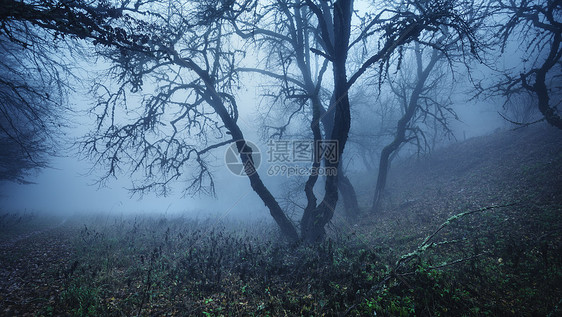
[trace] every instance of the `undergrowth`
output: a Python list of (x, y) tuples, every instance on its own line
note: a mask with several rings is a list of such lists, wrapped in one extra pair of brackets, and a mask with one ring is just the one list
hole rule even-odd
[[(268, 316), (291, 315), (308, 316), (333, 315), (433, 316), (555, 315), (559, 313), (562, 280), (561, 241), (555, 225), (545, 221), (560, 212), (559, 205), (541, 210), (540, 217), (528, 225), (542, 227), (520, 232), (517, 226), (506, 226), (506, 218), (515, 217), (521, 205), (487, 211), (452, 220), (432, 238), (432, 245), (404, 261), (393, 249), (392, 240), (385, 247), (354, 233), (332, 234), (325, 242), (317, 245), (289, 244), (278, 240), (276, 229), (269, 223), (227, 223), (158, 217), (111, 217), (75, 220), (59, 230), (66, 233), (72, 250), (70, 257), (44, 268), (50, 275), (42, 275), (45, 280), (56, 285), (49, 300), (35, 302), (35, 315), (53, 315), (70, 314), (75, 316), (168, 315), (230, 316), (241, 315)], [(419, 235), (408, 247), (413, 251), (424, 239)]]

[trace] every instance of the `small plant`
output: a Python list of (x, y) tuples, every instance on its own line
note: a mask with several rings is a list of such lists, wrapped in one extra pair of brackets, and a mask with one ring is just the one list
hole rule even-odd
[(81, 285), (72, 285), (61, 293), (61, 300), (62, 304), (65, 308), (65, 310), (71, 312), (75, 316), (97, 316), (104, 315), (104, 312), (98, 292), (95, 288)]

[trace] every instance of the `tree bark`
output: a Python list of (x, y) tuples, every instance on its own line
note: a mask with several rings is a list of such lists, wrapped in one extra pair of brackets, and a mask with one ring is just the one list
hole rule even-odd
[(548, 123), (562, 130), (562, 119), (556, 110), (556, 108), (550, 105), (549, 89), (546, 85), (546, 77), (549, 70), (555, 67), (560, 57), (559, 51), (562, 38), (562, 33), (556, 33), (553, 38), (553, 42), (549, 54), (546, 59), (541, 68), (536, 70), (536, 75), (535, 82), (532, 87), (527, 84), (525, 76), (521, 75), (523, 85), (525, 88), (535, 93), (538, 99), (538, 108)]
[[(282, 232), (285, 237), (291, 241), (297, 241), (299, 238), (298, 233), (294, 225), (286, 215), (274, 197), (262, 181), (256, 169), (255, 168), (251, 149), (248, 149), (243, 135), (237, 124), (233, 122), (229, 114), (226, 122), (230, 120), (229, 124), (224, 123), (228, 128), (236, 142), (237, 148), (240, 154), (241, 160), (244, 166), (249, 168), (246, 172), (250, 181), (251, 187), (262, 200)], [(223, 105), (224, 111), (226, 110)]]
[(410, 122), (414, 116), (418, 107), (418, 101), (421, 95), (427, 79), (431, 71), (443, 54), (435, 50), (433, 52), (430, 61), (424, 70), (422, 64), (421, 52), (416, 47), (416, 58), (418, 66), (416, 85), (412, 91), (405, 113), (398, 121), (394, 140), (389, 144), (383, 148), (380, 159), (377, 179), (371, 212), (377, 212), (380, 210), (382, 198), (386, 183), (391, 157), (392, 154), (399, 148), (402, 143), (406, 142), (406, 132)]
[[(381, 153), (379, 164), (379, 168), (375, 190), (373, 204), (371, 210), (372, 212), (376, 212), (380, 210), (380, 205), (382, 200), (383, 194), (386, 184), (387, 176), (389, 168), (390, 162), (390, 156), (399, 146), (406, 138), (401, 138), (397, 135), (393, 142), (384, 147)], [(397, 130), (401, 128), (399, 127)]]
[[(350, 180), (345, 174), (340, 161), (340, 166), (338, 172), (339, 176), (338, 181), (338, 188), (342, 198), (344, 205), (345, 217), (350, 220), (354, 219), (358, 216), (359, 212), (359, 206), (357, 198), (356, 192)], [(321, 107), (321, 119), (323, 127), (325, 132), (325, 136), (330, 136), (332, 133), (334, 122), (334, 111), (324, 109), (324, 107)], [(332, 98), (331, 104), (335, 104), (335, 98)]]
[(348, 220), (352, 220), (356, 218), (359, 214), (359, 207), (356, 192), (352, 184), (349, 179), (344, 173), (343, 169), (340, 167), (338, 171), (339, 172), (338, 183), (338, 188), (342, 198), (344, 206), (345, 215)]
[(299, 238), (298, 233), (294, 225), (286, 215), (274, 197), (264, 184), (255, 168), (251, 148), (247, 147), (245, 138), (241, 130), (235, 120), (229, 113), (214, 85), (212, 78), (202, 69), (190, 60), (181, 59), (176, 52), (171, 51), (176, 63), (188, 67), (196, 72), (205, 83), (206, 92), (205, 97), (210, 106), (215, 110), (232, 136), (236, 143), (243, 166), (248, 167), (247, 174), (252, 188), (262, 200), (269, 210), (271, 215), (281, 230), (282, 234), (291, 241), (297, 241)]
[[(346, 144), (350, 127), (350, 107), (348, 95), (348, 87), (346, 71), (347, 56), (350, 32), (350, 27), (353, 1), (349, 0), (343, 0), (334, 2), (333, 17), (333, 27), (334, 35), (332, 59), (334, 82), (335, 113), (334, 120), (334, 124), (331, 135), (331, 141), (337, 142), (337, 158), (334, 160), (325, 160), (325, 166), (327, 170), (335, 170), (334, 175), (328, 175), (326, 178), (324, 198), (315, 210), (302, 218), (301, 227), (303, 239), (307, 242), (317, 242), (322, 240), (325, 235), (325, 225), (332, 219), (338, 199), (338, 176), (341, 158)], [(325, 38), (329, 37), (329, 34), (325, 34)]]

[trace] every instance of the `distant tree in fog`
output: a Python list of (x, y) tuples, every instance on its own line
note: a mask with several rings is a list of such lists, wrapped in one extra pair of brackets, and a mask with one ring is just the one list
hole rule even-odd
[[(448, 124), (449, 118), (456, 118), (456, 114), (452, 109), (448, 94), (445, 90), (450, 88), (446, 83), (445, 65), (446, 56), (443, 52), (432, 48), (423, 49), (418, 42), (408, 52), (413, 58), (407, 60), (413, 61), (411, 65), (403, 65), (399, 72), (402, 76), (397, 76), (396, 82), (389, 81), (389, 86), (401, 111), (401, 116), (398, 120), (390, 143), (383, 147), (380, 156), (374, 197), (371, 210), (375, 212), (379, 210), (386, 185), (387, 176), (392, 158), (404, 144), (413, 143), (419, 151), (431, 148), (429, 134), (434, 133), (439, 129), (445, 134), (451, 134)], [(443, 41), (449, 40), (444, 36)], [(431, 128), (428, 132), (427, 127)]]
[(500, 114), (505, 120), (517, 126), (525, 126), (545, 120), (542, 114), (537, 107), (537, 99), (535, 95), (530, 92), (528, 93), (522, 93), (510, 96), (504, 105), (503, 110)]

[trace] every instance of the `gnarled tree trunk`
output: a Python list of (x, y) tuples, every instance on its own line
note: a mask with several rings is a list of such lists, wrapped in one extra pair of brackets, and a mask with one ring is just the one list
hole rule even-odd
[[(347, 0), (343, 0), (334, 2), (333, 17), (333, 31), (334, 37), (332, 49), (332, 63), (333, 67), (335, 108), (334, 124), (331, 135), (330, 141), (337, 141), (337, 158), (334, 160), (325, 160), (325, 165), (326, 169), (335, 171), (334, 175), (328, 175), (326, 178), (324, 198), (320, 204), (310, 213), (303, 215), (301, 223), (302, 238), (307, 242), (316, 242), (323, 239), (325, 235), (325, 225), (332, 219), (338, 199), (338, 176), (340, 164), (350, 128), (350, 107), (348, 95), (348, 85), (346, 73), (346, 65), (348, 48), (350, 33), (350, 27), (353, 1)], [(324, 38), (329, 38), (330, 34), (324, 34)]]
[(418, 102), (428, 77), (438, 60), (442, 57), (442, 53), (434, 50), (431, 59), (425, 69), (423, 69), (421, 64), (422, 62), (421, 53), (417, 47), (416, 49), (416, 58), (418, 66), (418, 71), (416, 84), (411, 94), (404, 114), (398, 121), (394, 139), (391, 143), (384, 147), (381, 153), (376, 187), (375, 188), (373, 203), (371, 210), (373, 212), (379, 211), (386, 183), (388, 171), (392, 154), (399, 148), (401, 144), (407, 142), (406, 133), (408, 127), (418, 108)]

